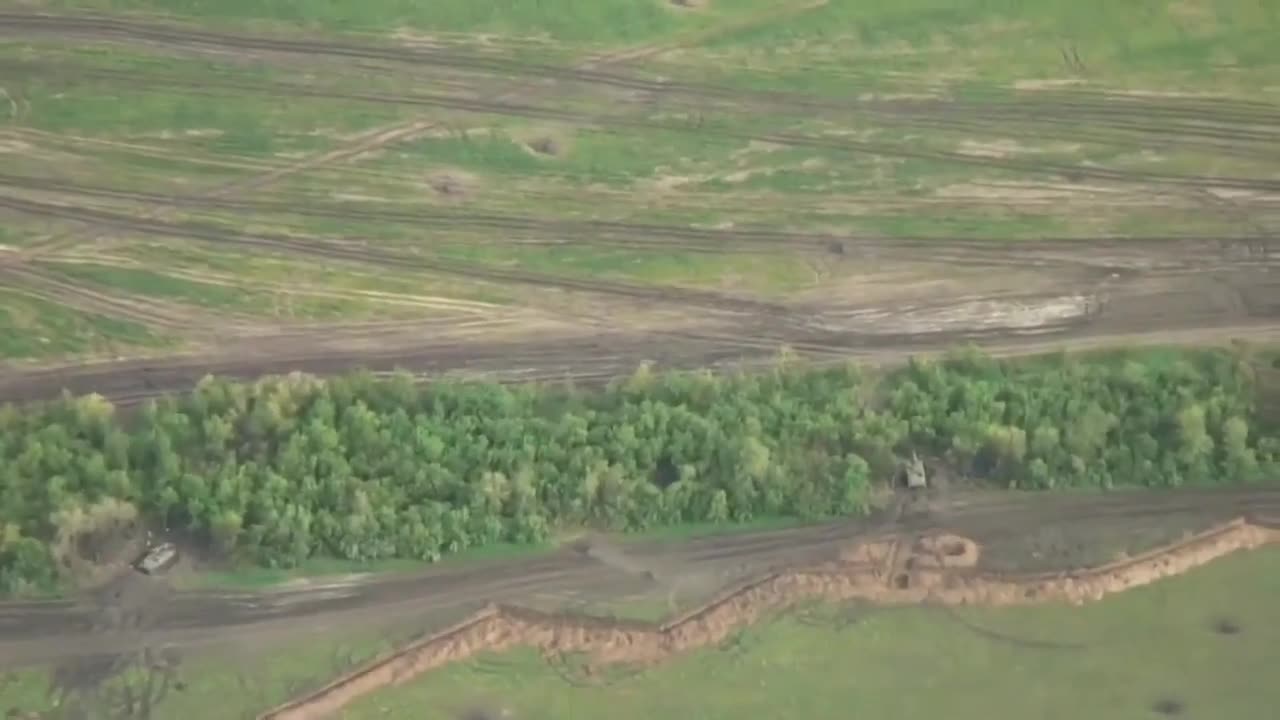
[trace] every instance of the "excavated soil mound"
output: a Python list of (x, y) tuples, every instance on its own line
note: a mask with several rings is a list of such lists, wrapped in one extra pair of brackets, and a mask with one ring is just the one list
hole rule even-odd
[(841, 562), (848, 565), (882, 565), (888, 561), (894, 551), (895, 543), (890, 541), (855, 544), (841, 549), (839, 556)]
[(385, 686), (405, 682), (423, 672), (485, 652), (500, 652), (519, 646), (534, 646), (549, 656), (582, 652), (596, 665), (616, 663), (651, 664), (686, 651), (723, 642), (737, 630), (770, 613), (809, 599), (834, 601), (865, 600), (886, 604), (922, 603), (1010, 605), (1052, 601), (1080, 604), (1189, 570), (1230, 553), (1280, 540), (1280, 532), (1236, 521), (1165, 548), (1087, 571), (1027, 576), (996, 576), (972, 572), (979, 548), (971, 541), (953, 536), (936, 536), (911, 548), (930, 547), (956, 564), (899, 571), (898, 543), (878, 543), (844, 553), (841, 562), (775, 574), (725, 592), (698, 609), (660, 625), (535, 611), (524, 608), (494, 605), (459, 624), (361, 668), (308, 695), (263, 714), (259, 720), (312, 720), (330, 715), (354, 699)]
[(911, 559), (913, 568), (971, 568), (977, 565), (980, 555), (980, 548), (975, 542), (967, 538), (946, 534), (921, 538), (915, 545)]

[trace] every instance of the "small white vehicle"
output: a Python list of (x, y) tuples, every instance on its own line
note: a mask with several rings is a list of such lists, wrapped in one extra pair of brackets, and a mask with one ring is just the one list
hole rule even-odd
[(913, 452), (911, 462), (905, 466), (905, 478), (908, 489), (913, 490), (918, 490), (926, 488), (928, 484), (927, 482), (926, 471), (923, 461)]
[(151, 547), (134, 565), (135, 569), (147, 575), (154, 575), (162, 573), (172, 567), (179, 558), (178, 550), (174, 544), (165, 542)]

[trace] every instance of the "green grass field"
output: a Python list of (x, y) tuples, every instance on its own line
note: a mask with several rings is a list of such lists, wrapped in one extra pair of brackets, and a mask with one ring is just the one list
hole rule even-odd
[[(1160, 700), (1181, 703), (1187, 717), (1266, 718), (1280, 694), (1267, 680), (1280, 633), (1273, 611), (1280, 598), (1280, 549), (1241, 552), (1192, 572), (1083, 607), (969, 608), (950, 611), (935, 608), (807, 607), (746, 630), (724, 647), (700, 651), (637, 674), (621, 669), (607, 685), (572, 686), (531, 651), (481, 656), (362, 698), (339, 714), (350, 720), (391, 717), (452, 720), (465, 708), (505, 709), (521, 720), (608, 715), (623, 719), (675, 715), (713, 719), (743, 717), (954, 717), (961, 720), (1006, 717), (1126, 719), (1158, 716), (1151, 708)], [(264, 638), (258, 644), (183, 657), (178, 673), (183, 689), (170, 691), (156, 712), (199, 720), (246, 716), (319, 684), (354, 663), (382, 653), (416, 633), (457, 620), (457, 615), (399, 620), (348, 627), (321, 636)], [(49, 671), (30, 669), (0, 675), (6, 707), (32, 711), (49, 710)], [(639, 619), (657, 619), (662, 613), (655, 602), (596, 608)], [(1217, 627), (1232, 624), (1238, 632), (1223, 635)]]
[[(530, 651), (485, 657), (439, 671), (402, 686), (369, 695), (340, 714), (350, 720), (397, 717), (449, 720), (457, 708), (504, 708), (520, 720), (608, 716), (622, 719), (659, 717), (740, 718), (946, 717), (961, 720), (1005, 717), (1126, 719), (1158, 716), (1151, 707), (1162, 700), (1183, 704), (1187, 717), (1266, 718), (1280, 699), (1280, 690), (1267, 680), (1280, 634), (1273, 613), (1280, 596), (1280, 551), (1270, 549), (1235, 555), (1188, 574), (1080, 608), (1058, 607), (944, 610), (921, 608), (810, 611), (806, 622), (790, 617), (745, 631), (730, 650), (708, 649), (603, 687), (571, 687)], [(1215, 623), (1232, 622), (1240, 631), (1232, 636), (1216, 633)]]
[(169, 340), (138, 323), (99, 315), (84, 313), (17, 292), (0, 289), (0, 358), (23, 360), (48, 360), (90, 353), (122, 353), (144, 349), (162, 348), (169, 344)]
[[(128, 19), (315, 43), (316, 52), (282, 55), (247, 49), (211, 54), (201, 46), (31, 34), (0, 41), (0, 110), (9, 116), (0, 132), (0, 184), (21, 198), (235, 230), (375, 247), (418, 257), (521, 269), (545, 275), (710, 289), (775, 298), (846, 285), (859, 264), (781, 243), (745, 253), (685, 249), (640, 230), (603, 244), (593, 231), (551, 230), (513, 234), (480, 220), (493, 215), (535, 221), (594, 220), (727, 229), (758, 226), (802, 233), (1023, 241), (1049, 236), (1237, 235), (1280, 223), (1275, 205), (1236, 195), (1225, 202), (1184, 186), (1072, 176), (1071, 168), (1186, 176), (1275, 177), (1278, 87), (1280, 10), (1259, 0), (1134, 1), (909, 0), (905, 2), (721, 0), (679, 8), (663, 0), (527, 0), (195, 2), (191, 0), (50, 0), (42, 11), (111, 13)], [(427, 270), (366, 266), (164, 235), (92, 230), (63, 219), (19, 215), (0, 226), (0, 242), (116, 297), (196, 306), (209, 318), (246, 313), (299, 322), (413, 317), (402, 304), (349, 295), (360, 288), (426, 297), (534, 303), (525, 290)], [(325, 42), (425, 53), (406, 62), (383, 56), (362, 59), (324, 50)], [(73, 353), (96, 354), (110, 336), (80, 343), (62, 329), (49, 343)], [(550, 82), (551, 68), (579, 68), (592, 57), (592, 82)], [(201, 281), (202, 265), (174, 258), (170, 246), (238, 278)], [(656, 92), (645, 83), (655, 80), (695, 85)], [(343, 298), (316, 297), (317, 284), (342, 289)], [(284, 292), (295, 304), (276, 308)]]

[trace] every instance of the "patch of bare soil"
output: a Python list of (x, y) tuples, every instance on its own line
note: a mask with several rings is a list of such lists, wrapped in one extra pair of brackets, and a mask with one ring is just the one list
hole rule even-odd
[(697, 648), (723, 643), (740, 629), (767, 614), (810, 600), (843, 602), (861, 600), (887, 604), (921, 603), (1011, 605), (1053, 601), (1080, 604), (1189, 570), (1235, 551), (1280, 541), (1280, 531), (1254, 526), (1239, 519), (1163, 549), (1078, 573), (1000, 576), (973, 572), (980, 551), (975, 542), (957, 536), (939, 535), (920, 539), (903, 551), (903, 542), (882, 542), (848, 550), (839, 562), (772, 574), (724, 593), (698, 608), (660, 624), (541, 612), (519, 607), (493, 605), (460, 623), (338, 679), (315, 692), (262, 714), (259, 720), (301, 720), (326, 717), (357, 698), (386, 686), (403, 683), (426, 671), (484, 652), (498, 652), (530, 644), (549, 657), (586, 654), (590, 668), (619, 664), (648, 665)]
[(429, 187), (440, 197), (450, 200), (464, 200), (473, 193), (475, 186), (474, 179), (463, 173), (452, 171), (435, 173), (428, 180)]
[(970, 539), (948, 534), (924, 537), (916, 543), (911, 559), (913, 568), (971, 568), (976, 566), (980, 556), (979, 545)]
[(559, 140), (553, 137), (547, 136), (542, 136), (530, 140), (527, 145), (530, 150), (539, 155), (553, 157), (557, 157), (563, 154), (564, 150), (563, 143)]

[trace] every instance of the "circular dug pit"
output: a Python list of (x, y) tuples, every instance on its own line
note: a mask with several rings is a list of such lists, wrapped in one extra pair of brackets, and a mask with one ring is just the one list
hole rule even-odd
[(919, 567), (964, 568), (970, 568), (975, 566), (979, 560), (980, 552), (978, 545), (970, 539), (950, 534), (943, 534), (919, 538), (913, 549), (913, 558)]
[(451, 170), (433, 173), (427, 180), (428, 186), (437, 197), (450, 202), (460, 202), (468, 199), (475, 193), (477, 186), (475, 178), (464, 172)]
[(1215, 634), (1227, 636), (1237, 635), (1241, 633), (1242, 629), (1238, 622), (1230, 618), (1225, 617), (1221, 617), (1215, 619), (1211, 624), (1211, 629)]
[(1180, 716), (1185, 712), (1186, 708), (1185, 703), (1178, 699), (1170, 697), (1166, 697), (1155, 700), (1150, 707), (1151, 711), (1156, 714), (1166, 717), (1175, 717)]
[(550, 137), (540, 137), (531, 140), (527, 143), (527, 147), (536, 154), (551, 157), (559, 157), (563, 152), (563, 148), (560, 142), (554, 138)]

